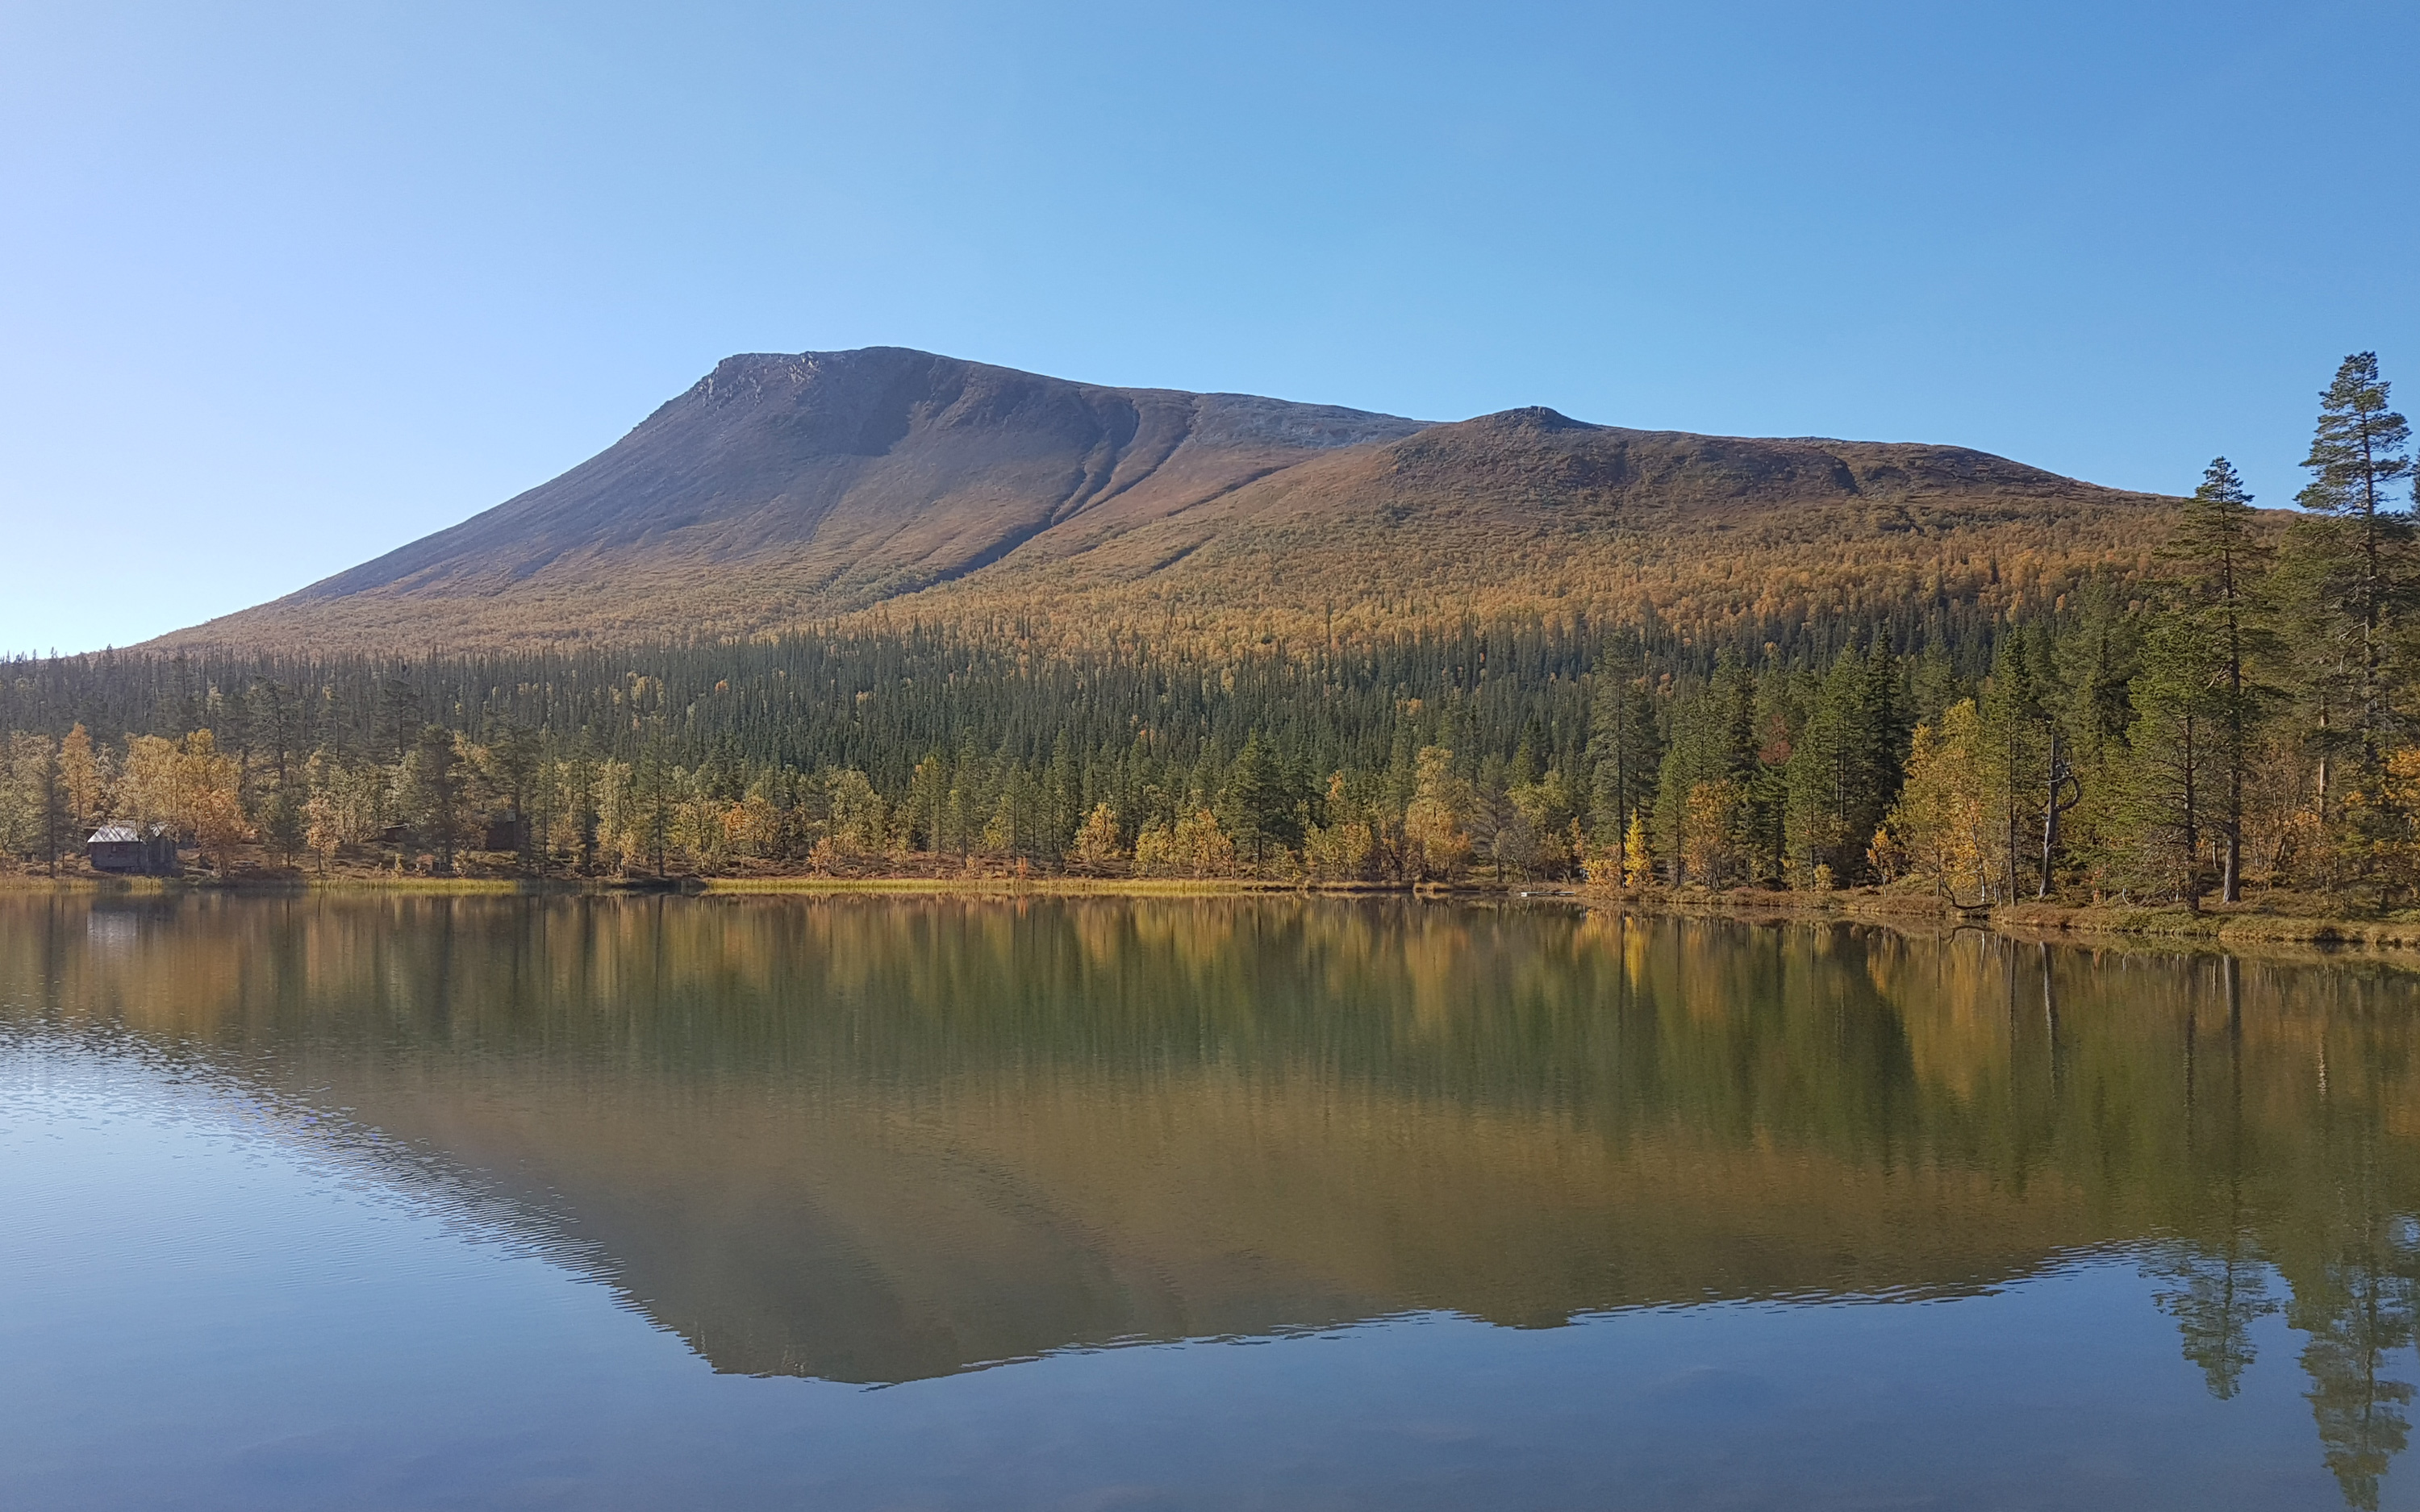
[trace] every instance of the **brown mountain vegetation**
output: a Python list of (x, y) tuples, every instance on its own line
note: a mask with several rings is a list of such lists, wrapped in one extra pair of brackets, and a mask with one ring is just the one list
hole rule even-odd
[(1238, 640), (1400, 628), (1475, 613), (1657, 617), (1688, 628), (1943, 598), (2016, 609), (2059, 594), (2094, 568), (2139, 569), (2172, 501), (2090, 486), (1977, 452), (1944, 446), (1721, 438), (1590, 425), (1533, 407), (1448, 425), (1242, 395), (1104, 388), (896, 348), (732, 358), (596, 458), (492, 510), (279, 600), (164, 638), (162, 645), (391, 649), (754, 634), (845, 617), (950, 624), (1014, 619), (1071, 643), (1128, 630)]

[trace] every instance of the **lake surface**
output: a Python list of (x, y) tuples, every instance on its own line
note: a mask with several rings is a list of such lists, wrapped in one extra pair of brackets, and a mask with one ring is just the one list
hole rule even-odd
[(48, 1507), (2420, 1507), (2407, 1443), (2420, 1275), (2420, 978), (2375, 961), (2243, 962), (1840, 927), (1624, 919), (1563, 908), (1322, 900), (0, 898), (0, 1506)]

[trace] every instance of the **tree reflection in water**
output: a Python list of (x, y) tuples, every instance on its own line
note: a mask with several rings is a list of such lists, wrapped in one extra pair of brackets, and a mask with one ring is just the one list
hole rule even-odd
[(293, 1104), (347, 1116), (582, 1237), (591, 1266), (721, 1369), (887, 1382), (1102, 1342), (1292, 1330), (1433, 1307), (1531, 1327), (1606, 1309), (1723, 1299), (1953, 1296), (1989, 1289), (2082, 1254), (2135, 1253), (2213, 1397), (2236, 1398), (2268, 1319), (2297, 1329), (2322, 1453), (2350, 1504), (2368, 1507), (2406, 1439), (2420, 1269), (2420, 991), (2402, 968), (2372, 961), (2233, 958), (2022, 945), (1970, 931), (1938, 939), (1862, 927), (1635, 919), (1578, 911), (1280, 899), (1186, 901), (0, 897), (0, 1002), (20, 1025), (107, 1031)]

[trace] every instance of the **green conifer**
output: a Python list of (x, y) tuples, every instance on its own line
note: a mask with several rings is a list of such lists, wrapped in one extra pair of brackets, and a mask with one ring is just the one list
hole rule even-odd
[(2273, 691), (2255, 676), (2255, 667), (2274, 655), (2276, 646), (2257, 591), (2273, 555), (2256, 523), (2251, 496), (2226, 457), (2214, 458), (2186, 505), (2165, 554), (2176, 563), (2174, 614), (2181, 616), (2203, 649), (2195, 655), (2208, 663), (2211, 685), (2200, 693), (2201, 706), (2212, 727), (2209, 735), (2216, 787), (2205, 796), (2218, 845), (2222, 902), (2240, 903), (2242, 885), (2246, 777), (2255, 737), (2273, 698)]
[(2376, 354), (2349, 355), (2321, 398), (2321, 409), (2305, 466), (2315, 477), (2296, 497), (2304, 510), (2332, 518), (2338, 528), (2319, 534), (2329, 567), (2311, 609), (2348, 616), (2356, 634), (2356, 749), (2365, 776), (2376, 775), (2385, 710), (2381, 682), (2388, 632), (2411, 594), (2410, 571), (2403, 555), (2412, 538), (2411, 517), (2391, 486), (2412, 475), (2409, 424), (2389, 408), (2389, 385), (2381, 378)]

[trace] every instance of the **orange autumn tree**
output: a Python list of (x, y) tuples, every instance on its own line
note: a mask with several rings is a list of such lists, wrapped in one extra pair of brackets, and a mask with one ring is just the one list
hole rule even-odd
[(60, 743), (59, 757), (60, 773), (73, 822), (79, 827), (90, 826), (105, 817), (109, 796), (104, 754), (97, 750), (84, 723), (77, 722)]

